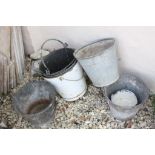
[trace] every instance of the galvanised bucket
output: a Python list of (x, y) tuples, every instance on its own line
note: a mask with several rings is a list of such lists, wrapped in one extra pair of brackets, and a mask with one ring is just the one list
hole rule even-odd
[(118, 66), (117, 62), (116, 47), (115, 39), (111, 38), (106, 38), (93, 43), (87, 45), (75, 51), (74, 54), (75, 57), (79, 62), (91, 80), (94, 86), (98, 87), (102, 87), (107, 86), (113, 83), (118, 80), (119, 76)]
[[(144, 83), (140, 79), (133, 75), (128, 73), (123, 73), (125, 74), (122, 74), (117, 82), (109, 86), (104, 88), (105, 92), (105, 96), (107, 96), (107, 100), (109, 105), (112, 116), (119, 120), (124, 121), (133, 118), (139, 110), (143, 107), (147, 100), (149, 96), (149, 90)], [(124, 107), (113, 104), (111, 100), (111, 95), (116, 93), (117, 91), (124, 90), (122, 89), (128, 90), (132, 92), (136, 95), (138, 102), (138, 104), (137, 105), (132, 107), (128, 106)]]
[(13, 101), (13, 105), (16, 112), (22, 116), (27, 120), (33, 125), (36, 127), (40, 127), (43, 125), (48, 123), (49, 122), (53, 121), (57, 104), (55, 101), (56, 92), (54, 87), (48, 82), (43, 80), (39, 81), (36, 81), (36, 80), (27, 83), (14, 94), (12, 99)]

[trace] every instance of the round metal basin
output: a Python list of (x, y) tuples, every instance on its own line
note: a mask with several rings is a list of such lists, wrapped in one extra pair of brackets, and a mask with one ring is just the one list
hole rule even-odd
[[(107, 97), (108, 102), (112, 116), (119, 120), (123, 120), (122, 121), (130, 119), (134, 117), (138, 111), (142, 108), (144, 104), (147, 100), (149, 96), (149, 91), (145, 84), (140, 79), (133, 75), (126, 73), (124, 74), (122, 74), (117, 82), (105, 88), (105, 92)], [(138, 103), (136, 106), (132, 107), (126, 106), (124, 107), (116, 105), (111, 102), (111, 95), (117, 93), (115, 92), (119, 91), (123, 89), (125, 89), (133, 92), (136, 96), (137, 97)]]
[(55, 95), (56, 95), (54, 87), (48, 82), (46, 81), (34, 81), (27, 83), (25, 86), (18, 90), (18, 91), (13, 97), (13, 105), (16, 112), (23, 116), (23, 117), (34, 125), (38, 126), (46, 123), (52, 120), (54, 117), (55, 107), (56, 109)]

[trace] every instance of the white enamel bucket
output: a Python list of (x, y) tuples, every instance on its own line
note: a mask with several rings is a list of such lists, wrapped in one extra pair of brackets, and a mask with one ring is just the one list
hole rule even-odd
[(78, 62), (77, 62), (73, 68), (66, 73), (60, 76), (53, 78), (43, 78), (48, 81), (54, 86), (56, 90), (59, 94), (61, 96), (67, 101), (74, 101), (78, 99), (84, 95), (87, 89), (87, 87), (85, 79), (81, 67)]
[(45, 41), (42, 46), (41, 49), (43, 49), (43, 46), (49, 41), (54, 40), (59, 42), (65, 47), (51, 52), (46, 56), (43, 58), (39, 66), (39, 70), (40, 74), (44, 77), (44, 79), (51, 83), (55, 88), (58, 93), (64, 100), (69, 101), (74, 101), (78, 99), (84, 95), (87, 89), (86, 81), (84, 76), (82, 68), (73, 55), (74, 50), (70, 48), (67, 48), (65, 43), (63, 43), (60, 41), (56, 39), (50, 39), (46, 41)]

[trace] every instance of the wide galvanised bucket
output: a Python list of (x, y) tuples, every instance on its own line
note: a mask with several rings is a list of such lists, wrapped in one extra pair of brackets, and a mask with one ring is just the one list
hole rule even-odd
[(31, 123), (35, 128), (40, 127), (43, 125), (48, 124), (48, 123), (53, 121), (54, 120), (55, 112), (57, 104), (55, 101), (56, 92), (53, 86), (48, 82), (44, 80), (38, 81), (35, 80), (27, 83), (14, 94), (12, 99), (13, 101), (13, 106), (16, 112), (19, 114)]
[[(104, 88), (105, 92), (105, 97), (106, 95), (107, 99), (110, 109), (112, 116), (119, 120), (124, 121), (133, 118), (142, 107), (143, 107), (147, 100), (149, 96), (149, 90), (143, 82), (143, 81), (138, 78), (135, 76), (131, 74), (127, 73), (123, 73), (120, 77), (118, 81), (115, 83), (109, 86)], [(114, 95), (117, 91), (121, 91), (119, 90), (128, 90), (132, 92), (136, 95), (138, 101), (137, 105), (131, 107), (129, 106), (123, 106), (115, 105), (113, 102), (112, 104), (111, 97), (113, 93)]]
[(98, 87), (102, 87), (107, 86), (113, 83), (118, 80), (119, 76), (118, 65), (117, 61), (116, 46), (115, 39), (111, 38), (106, 38), (108, 39), (103, 39), (93, 43), (87, 45), (75, 51), (74, 54), (75, 57), (79, 62), (91, 80), (94, 86)]
[(43, 43), (42, 48), (43, 50), (43, 47), (48, 41), (55, 40), (59, 42), (63, 45), (63, 48), (55, 50), (51, 52), (46, 56), (42, 59), (41, 64), (40, 62), (39, 70), (44, 79), (48, 81), (53, 85), (60, 96), (64, 98), (64, 100), (69, 101), (74, 101), (78, 99), (84, 95), (87, 89), (87, 87), (84, 75), (83, 76), (83, 71), (81, 67), (73, 55), (74, 50), (70, 48), (67, 48), (65, 44), (58, 40), (54, 39), (50, 39)]

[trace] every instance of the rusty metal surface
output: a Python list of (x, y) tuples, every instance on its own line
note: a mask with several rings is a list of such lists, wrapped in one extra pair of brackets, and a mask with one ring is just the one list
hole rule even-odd
[[(52, 119), (55, 111), (56, 106), (55, 97), (56, 94), (55, 89), (49, 82), (43, 80), (41, 81), (32, 81), (28, 83), (20, 89), (17, 93), (13, 95), (13, 104), (14, 108), (18, 114), (22, 115), (23, 117), (34, 125), (41, 125), (46, 123)], [(50, 101), (48, 105), (39, 111), (35, 113), (29, 113), (29, 109), (33, 106), (34, 108), (34, 102), (36, 106), (38, 102), (38, 104), (43, 100), (48, 100)], [(31, 110), (32, 112), (32, 109)]]

